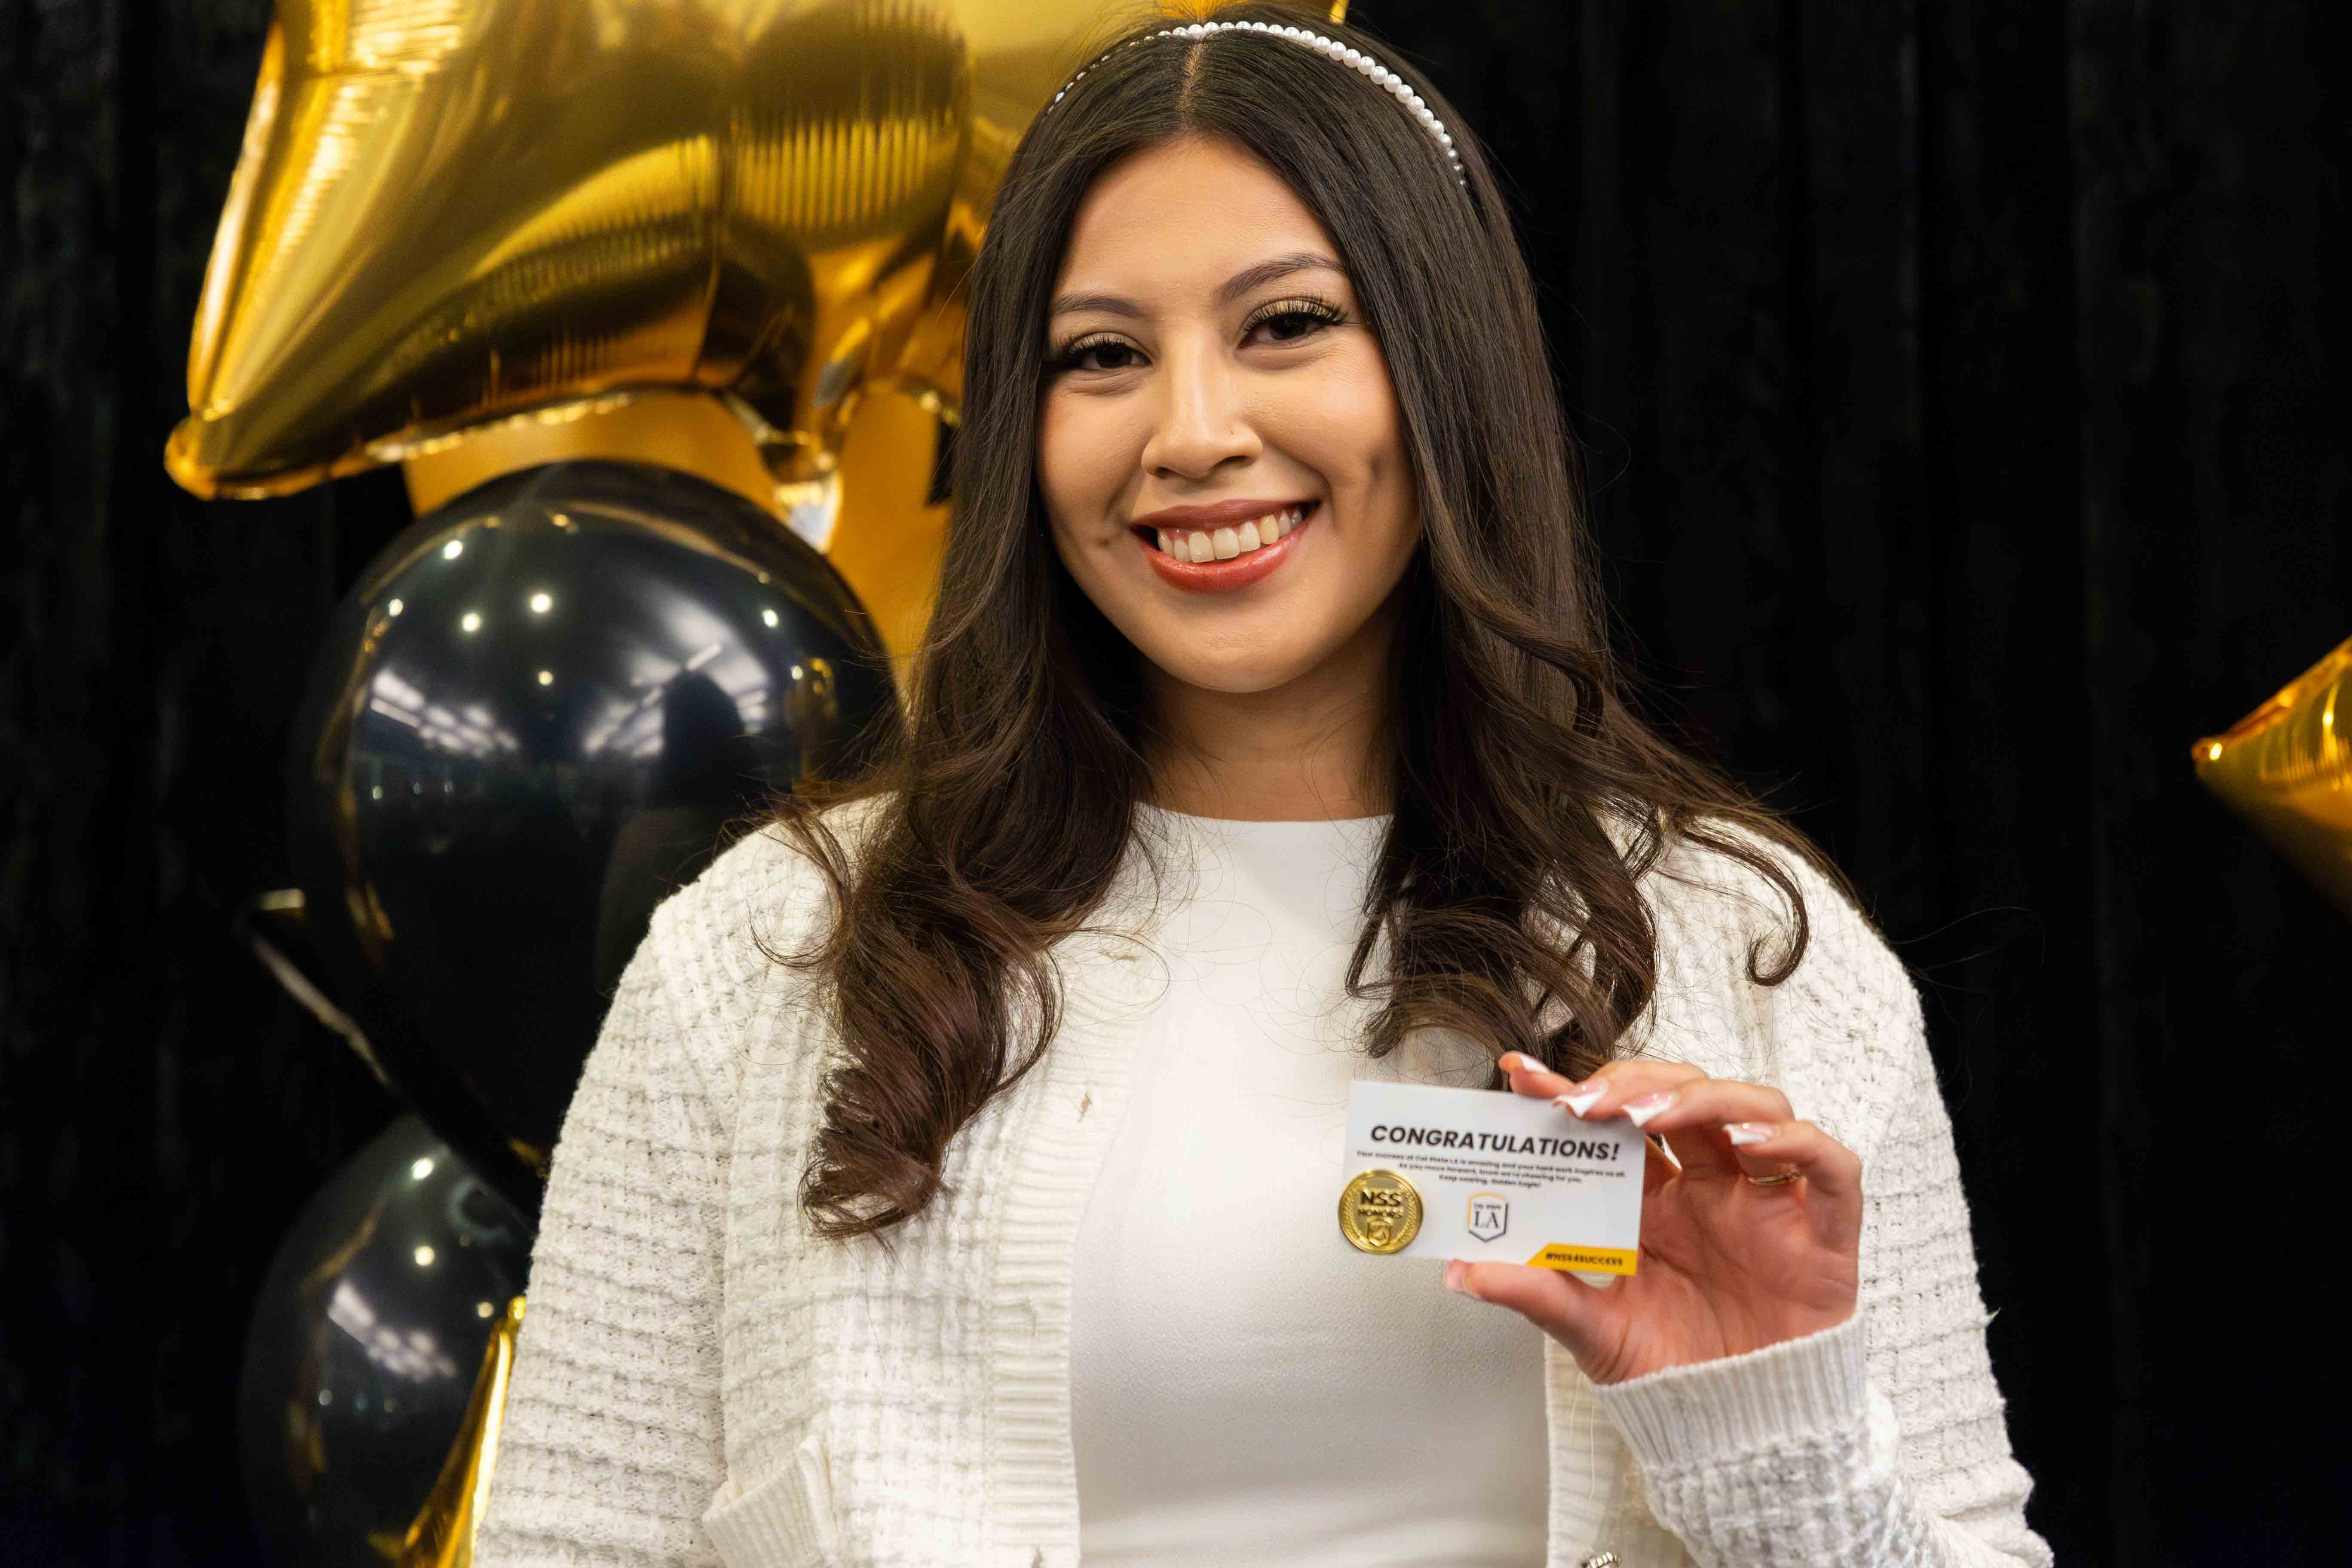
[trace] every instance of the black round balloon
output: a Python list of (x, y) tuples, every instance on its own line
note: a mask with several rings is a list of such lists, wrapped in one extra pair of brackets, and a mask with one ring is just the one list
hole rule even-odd
[(252, 1314), (239, 1387), (240, 1465), (258, 1534), (278, 1562), (307, 1568), (383, 1568), (383, 1541), (399, 1542), (425, 1502), (457, 1436), (496, 1321), (526, 1282), (530, 1241), (522, 1217), (416, 1116), (405, 1115), (365, 1148), (313, 1196), (279, 1247)]
[(509, 1140), (542, 1152), (551, 1146), (615, 981), (659, 899), (698, 873), (725, 833), (797, 781), (854, 772), (898, 720), (886, 659), (853, 593), (819, 554), (746, 500), (693, 477), (646, 465), (595, 461), (546, 465), (490, 481), (419, 520), (384, 552), (341, 606), (326, 637), (290, 752), (289, 799), (293, 862), (307, 899), (310, 933), (355, 1014), (396, 1041), (379, 1053), (423, 1110), (478, 1108), (483, 1137), (460, 1114), (438, 1117), (441, 1131), (483, 1159)]

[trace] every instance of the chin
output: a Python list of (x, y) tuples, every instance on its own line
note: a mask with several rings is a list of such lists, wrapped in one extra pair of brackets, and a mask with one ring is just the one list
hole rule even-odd
[(1296, 679), (1311, 662), (1295, 658), (1270, 658), (1262, 653), (1247, 652), (1225, 659), (1203, 660), (1196, 656), (1181, 659), (1154, 661), (1168, 677), (1186, 686), (1229, 695), (1246, 695), (1277, 689)]

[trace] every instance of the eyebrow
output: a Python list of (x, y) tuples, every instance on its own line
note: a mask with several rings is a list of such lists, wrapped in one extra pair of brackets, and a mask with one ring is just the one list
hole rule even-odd
[[(1234, 275), (1217, 290), (1218, 302), (1224, 304), (1277, 279), (1303, 271), (1320, 270), (1344, 274), (1345, 269), (1332, 258), (1319, 253), (1301, 252), (1276, 258), (1252, 266)], [(1134, 302), (1118, 295), (1072, 295), (1058, 296), (1049, 307), (1049, 318), (1071, 313), (1094, 312), (1138, 320), (1146, 313)]]

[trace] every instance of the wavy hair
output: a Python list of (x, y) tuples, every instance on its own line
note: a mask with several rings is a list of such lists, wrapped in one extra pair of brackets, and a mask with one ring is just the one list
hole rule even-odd
[[(1486, 162), (1443, 97), (1409, 63), (1348, 27), (1317, 22), (1314, 29), (1369, 49), (1410, 84), (1454, 132), (1465, 184), (1421, 124), (1382, 88), (1309, 50), (1254, 34), (1154, 38), (1147, 23), (1031, 127), (1012, 158), (971, 276), (963, 422), (953, 455), (951, 515), (937, 608), (913, 660), (906, 727), (871, 773), (780, 802), (777, 823), (824, 874), (836, 918), (805, 951), (771, 956), (816, 975), (841, 1045), (799, 1196), (817, 1233), (835, 1237), (888, 1232), (936, 1197), (951, 1138), (1048, 1050), (1064, 1005), (1053, 947), (1089, 926), (1133, 840), (1134, 804), (1150, 795), (1139, 655), (1072, 582), (1051, 543), (1035, 470), (1047, 305), (1077, 207), (1098, 175), (1124, 157), (1182, 137), (1219, 137), (1247, 150), (1286, 181), (1337, 245), (1392, 376), (1424, 531), (1402, 582), (1378, 756), (1391, 804), (1346, 985), (1379, 1005), (1363, 1048), (1380, 1058), (1418, 1026), (1445, 1027), (1581, 1075), (1608, 1059), (1655, 988), (1657, 932), (1636, 884), (1678, 837), (1753, 868), (1786, 901), (1786, 941), (1748, 953), (1750, 978), (1772, 985), (1794, 971), (1809, 940), (1805, 901), (1774, 845), (1835, 874), (1796, 830), (1628, 709), (1594, 584), (1575, 462), (1540, 333), (1533, 286)], [(829, 806), (867, 800), (851, 853), (824, 816)], [(1297, 13), (1243, 4), (1203, 19), (1299, 22)]]

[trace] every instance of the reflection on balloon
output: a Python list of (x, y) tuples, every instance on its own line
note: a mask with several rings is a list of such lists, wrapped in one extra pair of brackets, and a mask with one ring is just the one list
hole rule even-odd
[(882, 656), (855, 600), (823, 559), (741, 498), (681, 474), (638, 465), (585, 462), (536, 468), (482, 486), (413, 525), (359, 584), (328, 630), (289, 760), (292, 861), (307, 899), (307, 934), (395, 1076), (425, 1105), (448, 1089), (480, 1106), (503, 1136), (542, 1152), (551, 1146), (611, 991), (659, 900), (699, 872), (730, 824), (754, 817), (772, 791), (853, 772), (898, 719)]
[(2348, 640), (2225, 733), (2200, 741), (2192, 752), (2198, 774), (2206, 786), (2241, 815), (2347, 914), (2352, 914), (2352, 640)]
[(522, 1218), (416, 1116), (404, 1116), (358, 1154), (307, 1205), (278, 1252), (253, 1310), (240, 1382), (238, 1444), (247, 1492), (260, 1538), (276, 1561), (306, 1568), (379, 1568), (400, 1556), (464, 1426), (486, 1351), (525, 1283), (530, 1242)]

